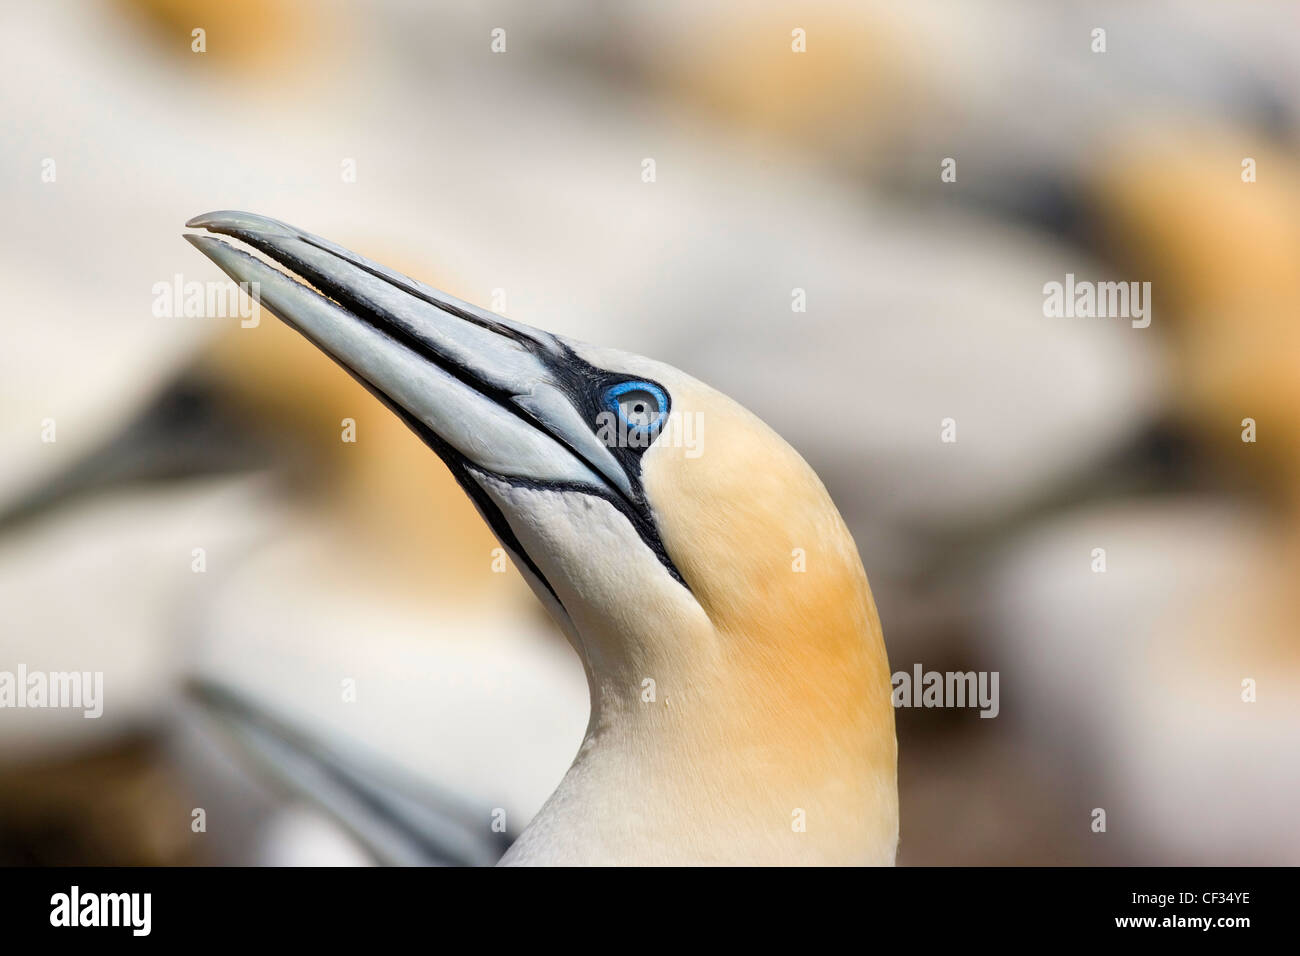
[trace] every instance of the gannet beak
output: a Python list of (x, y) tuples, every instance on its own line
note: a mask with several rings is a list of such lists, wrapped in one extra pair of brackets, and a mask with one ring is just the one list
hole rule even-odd
[(335, 359), (421, 434), (445, 458), (457, 458), (497, 475), (541, 482), (609, 487), (626, 496), (634, 494), (627, 475), (606, 446), (599, 442), (571, 397), (574, 390), (566, 380), (567, 350), (553, 335), (505, 319), (408, 278), (334, 244), (277, 221), (248, 213), (221, 211), (193, 218), (185, 225), (238, 239), (305, 280), (301, 283), (255, 257), (212, 236), (184, 236), (235, 280), (256, 289), (261, 303)]
[(562, 340), (546, 332), (500, 317), (404, 276), (330, 242), (274, 220), (244, 212), (220, 211), (193, 218), (185, 225), (242, 241), (283, 269), (211, 235), (184, 236), (237, 282), (246, 283), (264, 306), (327, 353), (385, 403), (443, 458), (505, 546), (545, 583), (474, 475), (481, 472), (518, 484), (577, 490), (605, 497), (625, 512), (646, 540), (660, 550), (642, 492), (617, 453), (597, 438), (590, 424), (597, 412), (590, 394), (603, 373), (577, 358)]

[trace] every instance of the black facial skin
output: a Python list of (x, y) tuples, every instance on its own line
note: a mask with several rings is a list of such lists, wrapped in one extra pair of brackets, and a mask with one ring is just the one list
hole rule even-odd
[[(231, 228), (211, 229), (241, 240), (304, 279), (338, 305), (560, 443), (598, 475), (600, 471), (559, 436), (551, 433), (533, 414), (515, 404), (510, 395), (443, 357), (417, 326), (395, 322), (334, 277), (292, 253), (275, 247), (257, 231)], [(595, 366), (578, 357), (566, 343), (544, 332), (524, 329), (429, 298), (416, 285), (396, 282), (392, 277), (367, 269), (372, 275), (452, 315), (518, 342), (541, 360), (575, 408), (596, 432), (599, 413), (608, 411), (601, 401), (607, 389), (630, 378)], [(539, 481), (507, 475), (493, 476), (515, 486), (574, 491), (603, 498), (617, 507), (676, 581), (690, 590), (661, 542), (641, 483), (640, 460), (655, 435), (642, 447), (607, 446), (629, 480), (631, 496), (610, 485)], [(504, 546), (559, 600), (552, 586), (524, 550), (496, 505), (469, 472), (483, 471), (345, 363), (338, 363), (409, 426), (445, 463)], [(280, 318), (318, 346), (322, 345), (287, 318)], [(332, 255), (333, 251), (299, 234), (300, 239)]]
[[(628, 381), (652, 384), (659, 388), (668, 400), (668, 407), (661, 410), (665, 421), (671, 409), (671, 399), (666, 388), (653, 380), (636, 378), (598, 368), (580, 358), (564, 343), (557, 340), (561, 352), (555, 359), (543, 354), (543, 359), (562, 384), (569, 399), (591, 425), (594, 433), (599, 434), (600, 415), (617, 415), (616, 411), (605, 404), (604, 397), (610, 388)], [(603, 442), (623, 468), (638, 496), (642, 494), (640, 475), (640, 459), (659, 433), (658, 427), (640, 441), (636, 441), (636, 432), (629, 434), (627, 442)]]
[[(542, 343), (516, 336), (546, 364), (556, 382), (596, 433), (598, 429), (598, 416), (611, 410), (603, 404), (603, 396), (610, 387), (631, 379), (626, 375), (598, 368), (576, 355), (568, 345), (557, 339)], [(605, 445), (627, 476), (632, 490), (630, 497), (609, 486), (568, 486), (573, 490), (601, 497), (609, 501), (624, 514), (643, 540), (673, 577), (684, 587), (689, 587), (669, 556), (657, 532), (641, 479), (641, 458), (659, 432), (655, 431), (643, 446), (634, 447), (617, 443)], [(566, 483), (532, 481), (511, 476), (496, 476), (502, 480), (523, 487), (566, 488)], [(558, 436), (552, 436), (597, 473), (596, 469)], [(671, 407), (671, 396), (658, 382), (650, 382), (660, 388), (668, 399), (669, 407), (662, 410), (666, 419)], [(540, 424), (526, 412), (519, 412), (544, 431)], [(504, 400), (511, 409), (516, 408), (506, 395)], [(651, 381), (639, 378), (635, 381)]]

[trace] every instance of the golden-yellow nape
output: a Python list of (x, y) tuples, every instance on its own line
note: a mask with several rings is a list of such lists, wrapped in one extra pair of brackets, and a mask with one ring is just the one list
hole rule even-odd
[(592, 715), (575, 761), (551, 798), (502, 860), (511, 864), (893, 863), (898, 835), (896, 751), (889, 671), (877, 613), (854, 542), (819, 478), (793, 449), (741, 405), (670, 366), (634, 355), (584, 345), (496, 316), (285, 224), (243, 212), (199, 216), (189, 224), (245, 243), (266, 258), (256, 258), (211, 235), (188, 239), (239, 282), (257, 283), (263, 304), (359, 378), (442, 458), (582, 658), (589, 682)]
[(888, 663), (879, 618), (855, 543), (819, 477), (791, 447), (752, 413), (713, 389), (681, 376), (673, 388), (681, 413), (699, 416), (697, 458), (667, 446), (645, 462), (647, 490), (656, 507), (664, 542), (710, 620), (723, 649), (736, 735), (746, 739), (733, 752), (734, 777), (791, 804), (784, 816), (794, 818), (796, 807), (807, 810), (806, 832), (783, 820), (793, 835), (781, 848), (783, 859), (893, 863), (898, 835), (895, 732)]
[[(640, 476), (660, 541), (683, 581), (659, 570), (645, 547), (600, 505), (594, 517), (568, 515), (581, 532), (539, 559), (543, 570), (582, 587), (563, 599), (579, 624), (577, 646), (587, 660), (592, 689), (593, 721), (575, 767), (578, 787), (618, 798), (619, 810), (600, 810), (562, 784), (551, 809), (572, 817), (571, 861), (618, 858), (648, 862), (893, 863), (898, 837), (896, 750), (889, 670), (878, 616), (854, 541), (819, 478), (800, 456), (761, 420), (726, 396), (669, 366), (626, 353), (569, 343), (579, 357), (599, 367), (662, 384), (672, 403), (668, 419), (639, 462)], [(511, 851), (514, 858), (531, 859), (529, 834)], [(688, 820), (694, 832), (686, 844), (673, 837)]]

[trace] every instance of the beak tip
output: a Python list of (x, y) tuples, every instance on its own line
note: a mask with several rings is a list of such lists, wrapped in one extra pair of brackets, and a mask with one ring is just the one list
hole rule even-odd
[(224, 248), (230, 248), (217, 237), (190, 233), (183, 233), (182, 237), (200, 252), (220, 265), (221, 261), (219, 257)]
[(183, 238), (230, 277), (238, 281), (245, 281), (244, 270), (246, 255), (215, 236), (184, 233)]
[(205, 228), (212, 232), (230, 234), (245, 232), (285, 238), (297, 238), (299, 233), (291, 227), (279, 221), (255, 214), (236, 210), (218, 210), (193, 217), (185, 223), (186, 228)]
[(212, 225), (228, 222), (232, 219), (245, 217), (247, 214), (235, 211), (225, 210), (218, 210), (194, 216), (185, 223), (185, 228), (202, 228)]

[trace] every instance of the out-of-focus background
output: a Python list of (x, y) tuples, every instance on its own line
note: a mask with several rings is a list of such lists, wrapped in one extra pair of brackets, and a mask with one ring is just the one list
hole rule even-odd
[[(779, 430), (818, 470), (856, 535), (880, 607), (893, 670), (997, 670), (1001, 711), (900, 709), (901, 864), (1300, 863), (1300, 27), (1295, 3), (769, 2), (480, 3), (106, 0), (4, 5), (0, 27), (0, 670), (103, 672), (104, 712), (0, 708), (0, 863), (344, 863), (371, 859), (353, 836), (247, 763), (183, 691), (193, 677), (218, 683), (313, 735), (450, 796), (473, 817), (502, 810), (517, 833), (564, 773), (586, 723), (582, 669), (517, 575), (494, 571), (494, 542), (435, 457), (350, 379), (267, 313), (257, 325), (185, 306), (185, 284), (223, 278), (180, 238), (186, 218), (217, 208), (246, 209), (285, 220), (521, 322), (667, 360), (739, 399)], [(1083, 280), (1151, 282), (1150, 322), (1044, 315), (1044, 285)]]

